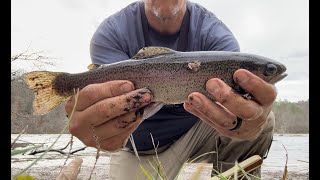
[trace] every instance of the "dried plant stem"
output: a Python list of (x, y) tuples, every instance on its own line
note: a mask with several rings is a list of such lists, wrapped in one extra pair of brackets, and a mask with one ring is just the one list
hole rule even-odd
[(95, 167), (100, 156), (100, 152), (101, 148), (98, 137), (96, 134), (95, 129), (93, 125), (91, 125), (92, 132), (93, 134), (93, 138), (96, 144), (97, 151), (96, 156), (95, 162), (93, 167), (91, 171), (88, 179), (90, 180), (94, 170), (95, 170)]

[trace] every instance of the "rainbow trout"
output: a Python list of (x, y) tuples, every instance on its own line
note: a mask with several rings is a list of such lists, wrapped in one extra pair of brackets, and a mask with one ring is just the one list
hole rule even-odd
[(30, 89), (34, 90), (35, 94), (35, 98), (33, 104), (34, 114), (42, 115), (47, 113), (65, 101), (72, 96), (77, 88), (81, 89), (90, 84), (99, 83), (114, 80), (128, 80), (133, 82), (136, 88), (148, 88), (153, 93), (153, 101), (159, 104), (179, 104), (187, 101), (188, 95), (192, 92), (200, 92), (212, 99), (210, 95), (205, 89), (206, 81), (212, 78), (219, 78), (225, 82), (239, 93), (243, 91), (233, 80), (233, 75), (236, 70), (241, 68), (246, 69), (268, 82), (273, 84), (283, 79), (286, 75), (286, 67), (282, 64), (266, 57), (246, 53), (219, 51), (203, 51), (183, 52), (175, 51), (171, 49), (162, 47), (145, 47), (136, 54), (131, 59), (110, 64), (102, 65), (91, 65), (87, 67), (91, 70), (85, 72), (72, 74), (61, 72), (35, 71), (25, 74), (25, 79)]

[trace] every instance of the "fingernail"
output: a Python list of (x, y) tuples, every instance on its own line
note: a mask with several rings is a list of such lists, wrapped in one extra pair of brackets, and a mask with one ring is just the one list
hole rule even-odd
[(140, 100), (141, 104), (141, 106), (144, 106), (150, 103), (152, 98), (152, 95), (148, 93), (147, 93), (145, 94), (144, 94), (142, 99)]
[(123, 93), (132, 91), (133, 89), (134, 91), (134, 88), (132, 84), (128, 82), (126, 82), (120, 86), (120, 89)]
[(189, 104), (193, 106), (194, 108), (199, 109), (200, 108), (202, 104), (200, 99), (196, 96), (191, 95), (190, 97), (189, 95), (188, 101), (189, 99)]
[(152, 97), (151, 91), (147, 89), (141, 89), (143, 90), (139, 91), (137, 96), (141, 96), (142, 98), (139, 100), (139, 98), (136, 98), (135, 96), (132, 98), (135, 98), (140, 101), (142, 103), (149, 103), (151, 101)]
[(209, 80), (206, 85), (206, 87), (209, 92), (209, 93), (214, 94), (220, 89), (220, 85), (218, 81), (216, 80)]
[(236, 77), (235, 76), (235, 80), (237, 84), (241, 84), (246, 83), (249, 79), (249, 78), (246, 73), (242, 72), (243, 73), (238, 73)]

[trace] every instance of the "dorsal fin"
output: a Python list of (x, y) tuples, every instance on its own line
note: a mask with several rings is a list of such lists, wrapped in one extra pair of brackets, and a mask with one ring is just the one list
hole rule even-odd
[(140, 51), (131, 58), (132, 59), (142, 59), (154, 57), (161, 55), (168, 54), (176, 52), (175, 51), (169, 48), (164, 47), (150, 46), (149, 47), (145, 47), (139, 50)]
[(98, 64), (91, 64), (87, 66), (88, 71), (89, 70), (93, 70), (98, 68), (101, 66)]

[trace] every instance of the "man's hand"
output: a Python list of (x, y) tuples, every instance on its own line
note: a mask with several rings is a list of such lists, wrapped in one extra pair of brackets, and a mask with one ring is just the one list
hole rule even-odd
[[(115, 151), (122, 147), (126, 144), (129, 136), (138, 126), (142, 121), (142, 117), (143, 113), (140, 108), (150, 103), (152, 98), (151, 92), (147, 89), (140, 89), (134, 90), (134, 87), (132, 83), (128, 81), (112, 81), (104, 83), (88, 85), (79, 92), (78, 100), (76, 105), (75, 110), (69, 125), (69, 131), (87, 146), (96, 147), (98, 143), (93, 139), (95, 134), (98, 138), (101, 149), (109, 151)], [(66, 112), (70, 116), (74, 103), (74, 98), (71, 98), (67, 103), (65, 107)]]
[[(207, 81), (206, 86), (207, 91), (214, 97), (215, 101), (212, 101), (202, 94), (197, 92), (191, 93), (188, 97), (188, 101), (184, 105), (185, 109), (210, 125), (223, 135), (232, 138), (244, 140), (248, 140), (256, 138), (262, 130), (268, 115), (271, 111), (272, 105), (275, 100), (277, 93), (274, 85), (268, 83), (246, 70), (241, 69), (234, 72), (234, 81), (254, 97), (252, 101), (244, 98), (240, 95), (232, 90), (230, 86), (229, 86), (221, 80), (216, 78), (213, 78)], [(240, 128), (235, 130), (231, 130), (237, 125), (237, 117), (243, 120), (242, 121)]]

